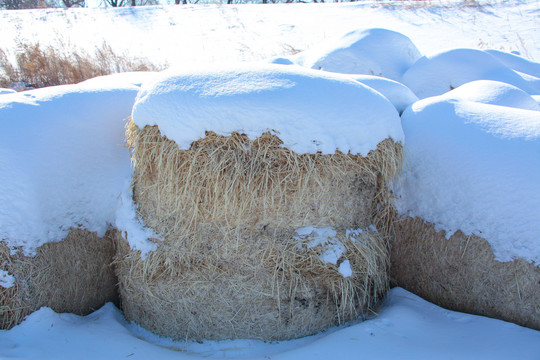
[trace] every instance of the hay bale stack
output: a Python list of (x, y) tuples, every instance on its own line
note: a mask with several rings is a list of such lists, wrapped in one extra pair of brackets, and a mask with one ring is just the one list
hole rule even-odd
[(443, 231), (436, 231), (433, 225), (418, 218), (409, 217), (395, 222), (395, 234), (391, 243), (391, 277), (393, 285), (403, 287), (429, 301), (452, 310), (497, 318), (535, 329), (540, 330), (540, 268), (521, 259), (505, 262), (496, 261), (489, 243), (483, 238), (473, 235), (468, 236), (459, 231), (447, 239)]
[(80, 229), (71, 229), (65, 240), (58, 243), (48, 243), (38, 248), (36, 257), (24, 256), (21, 250), (14, 253), (5, 243), (0, 242), (0, 269), (8, 272), (15, 280), (13, 285), (7, 288), (0, 286), (0, 329), (9, 329), (22, 321), (25, 316), (46, 305), (57, 312), (67, 312), (82, 315), (86, 315), (99, 308), (107, 302), (118, 300), (115, 272), (110, 265), (116, 253), (112, 238), (114, 231), (109, 231), (104, 237), (100, 237), (95, 233)]
[[(263, 68), (181, 74), (161, 81), (170, 92), (162, 91), (159, 83), (140, 97), (127, 132), (134, 162), (133, 195), (143, 222), (163, 238), (156, 250), (143, 259), (138, 251), (128, 251), (118, 262), (117, 270), (123, 307), (127, 318), (157, 333), (179, 339), (215, 339), (248, 338), (279, 340), (304, 336), (353, 319), (369, 311), (387, 288), (387, 243), (372, 227), (374, 210), (387, 192), (386, 181), (400, 168), (402, 146), (385, 135), (367, 156), (332, 149), (331, 153), (294, 151), (289, 143), (290, 136), (283, 125), (295, 121), (301, 126), (307, 117), (317, 130), (317, 117), (306, 116), (304, 105), (312, 94), (304, 86), (306, 82), (316, 85), (314, 92), (329, 84), (368, 97), (367, 101), (380, 105), (383, 113), (381, 121), (400, 121), (387, 99), (354, 82), (309, 71), (267, 65)], [(186, 131), (200, 125), (203, 135), (188, 141), (184, 131), (166, 133), (172, 115), (175, 126)], [(297, 104), (295, 112), (282, 111), (283, 100), (289, 101), (291, 88)], [(272, 119), (278, 112), (288, 118), (262, 124), (262, 128), (273, 129), (254, 134), (261, 128), (259, 118)], [(249, 85), (234, 94), (230, 93), (238, 77)], [(361, 109), (358, 122), (364, 114), (369, 122), (370, 110)], [(150, 114), (156, 125), (145, 123), (144, 114)], [(196, 92), (201, 85), (209, 97)], [(302, 138), (296, 137), (296, 144), (303, 147)], [(218, 104), (220, 111), (211, 113)], [(175, 113), (162, 111), (175, 108)], [(335, 128), (341, 126), (337, 117)], [(247, 113), (252, 119), (243, 120)], [(234, 109), (241, 102), (242, 109)]]

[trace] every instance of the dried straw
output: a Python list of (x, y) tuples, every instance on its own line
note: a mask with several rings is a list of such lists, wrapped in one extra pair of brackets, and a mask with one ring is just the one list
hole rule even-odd
[(43, 306), (47, 306), (58, 312), (67, 312), (82, 315), (86, 315), (102, 306), (107, 302), (117, 300), (116, 278), (114, 271), (110, 265), (116, 252), (112, 239), (113, 231), (109, 231), (102, 239), (94, 233), (79, 229), (72, 229), (64, 241), (57, 243), (48, 243), (38, 248), (35, 257), (24, 256), (20, 250), (11, 255), (9, 247), (0, 241), (0, 269), (7, 271), (16, 278), (14, 286), (7, 288), (0, 287), (0, 329), (8, 329), (18, 324), (29, 314)]
[(405, 218), (395, 222), (391, 246), (391, 275), (393, 285), (403, 287), (434, 303), (449, 309), (496, 318), (512, 322), (535, 329), (540, 330), (540, 268), (521, 259), (503, 263), (495, 260), (489, 243), (484, 239), (474, 235), (468, 236), (458, 231), (447, 240), (443, 232), (437, 232), (433, 225), (418, 218)]
[[(208, 132), (204, 138), (194, 142), (189, 150), (180, 150), (174, 142), (162, 136), (156, 126), (139, 129), (132, 121), (127, 128), (128, 145), (132, 148), (134, 168), (134, 196), (142, 220), (166, 239), (143, 261), (137, 252), (129, 251), (118, 262), (118, 273), (125, 316), (158, 333), (176, 338), (256, 338), (274, 340), (304, 336), (353, 319), (369, 310), (387, 288), (387, 246), (377, 232), (366, 231), (357, 238), (345, 235), (345, 229), (365, 228), (371, 224), (380, 194), (386, 191), (386, 181), (398, 171), (401, 163), (401, 146), (387, 139), (367, 157), (340, 153), (330, 155), (312, 154), (299, 155), (283, 147), (277, 136), (267, 133), (254, 140), (236, 132), (227, 137)], [(338, 231), (337, 239), (347, 249), (336, 265), (321, 261), (322, 246), (309, 249), (301, 245), (293, 230), (304, 226), (332, 227)], [(343, 277), (336, 266), (348, 259), (353, 270), (353, 277)]]

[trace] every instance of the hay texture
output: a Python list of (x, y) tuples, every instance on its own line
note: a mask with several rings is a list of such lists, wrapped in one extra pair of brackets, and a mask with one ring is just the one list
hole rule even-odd
[[(267, 133), (253, 140), (239, 133), (223, 136), (209, 132), (187, 150), (180, 150), (174, 142), (161, 135), (158, 126), (147, 126), (140, 130), (133, 122), (128, 125), (128, 143), (132, 149), (134, 166), (134, 198), (144, 223), (164, 237), (158, 248), (143, 260), (137, 251), (129, 251), (118, 263), (118, 273), (123, 307), (126, 317), (157, 333), (179, 339), (213, 339), (250, 338), (277, 340), (301, 337), (354, 319), (370, 310), (387, 288), (388, 251), (385, 240), (375, 231), (367, 230), (381, 193), (387, 191), (380, 186), (399, 169), (401, 162), (401, 146), (388, 139), (366, 157), (337, 152), (331, 155), (311, 154), (299, 155), (283, 146), (278, 136)], [(333, 230), (321, 241), (316, 232), (325, 227)], [(324, 255), (335, 254), (335, 261), (328, 262)], [(307, 226), (315, 227), (302, 233), (295, 230)], [(345, 276), (340, 269), (349, 267), (351, 271)], [(352, 233), (346, 229), (367, 229)]]
[(82, 315), (86, 315), (99, 308), (107, 302), (117, 300), (116, 277), (112, 268), (111, 264), (116, 252), (112, 236), (114, 232), (110, 230), (102, 239), (94, 233), (80, 229), (72, 229), (64, 241), (56, 243), (48, 243), (38, 248), (35, 258), (24, 256), (20, 250), (15, 252), (4, 243), (0, 241), (0, 269), (8, 272), (15, 280), (13, 286), (6, 288), (0, 286), (0, 329), (9, 329), (22, 321), (25, 316), (37, 310), (41, 307), (46, 306), (57, 312), (67, 312)]
[(516, 323), (520, 325), (540, 330), (540, 268), (522, 259), (506, 262), (496, 261), (489, 243), (484, 239), (474, 235), (468, 236), (458, 231), (447, 240), (443, 231), (437, 232), (433, 225), (418, 218), (409, 218), (399, 220), (394, 223), (394, 234), (391, 244), (391, 276), (393, 285), (403, 287), (429, 301), (452, 310), (496, 318)]

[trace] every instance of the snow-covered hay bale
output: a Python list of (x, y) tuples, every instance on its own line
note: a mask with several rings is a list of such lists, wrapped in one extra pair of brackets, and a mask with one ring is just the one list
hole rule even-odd
[(403, 127), (407, 140), (407, 163), (398, 193), (400, 198), (396, 204), (400, 215), (408, 219), (396, 225), (396, 237), (392, 248), (394, 267), (392, 271), (398, 285), (413, 289), (429, 299), (445, 299), (441, 304), (457, 309), (505, 319), (536, 328), (540, 328), (540, 311), (538, 297), (540, 290), (540, 245), (540, 134), (540, 111), (524, 109), (535, 105), (528, 95), (509, 85), (483, 81), (465, 85), (446, 94), (419, 101), (406, 110), (402, 116)]
[(115, 222), (115, 210), (120, 206), (119, 196), (130, 179), (130, 153), (122, 145), (125, 133), (125, 118), (129, 117), (138, 89), (129, 82), (111, 83), (105, 77), (85, 84), (60, 86), (0, 96), (0, 240), (3, 244), (0, 268), (11, 281), (0, 289), (2, 293), (0, 322), (2, 326), (12, 326), (26, 314), (46, 305), (57, 311), (67, 311), (84, 314), (112, 300), (116, 281), (109, 267), (114, 252), (110, 241), (105, 235)]
[[(387, 286), (387, 249), (385, 241), (372, 225), (374, 208), (388, 196), (386, 182), (400, 169), (402, 134), (397, 113), (386, 99), (369, 88), (340, 76), (327, 75), (294, 66), (264, 65), (246, 69), (194, 70), (166, 77), (140, 92), (127, 133), (134, 164), (134, 197), (141, 219), (162, 238), (157, 248), (143, 259), (138, 251), (129, 251), (118, 263), (121, 297), (126, 317), (155, 332), (179, 339), (189, 338), (200, 339), (255, 338), (273, 340), (301, 337), (356, 318), (370, 310)], [(313, 97), (325, 94), (314, 103)]]
[(4, 243), (0, 241), (0, 269), (10, 278), (9, 282), (0, 283), (0, 328), (8, 329), (17, 324), (27, 315), (46, 305), (57, 312), (67, 312), (82, 315), (86, 315), (98, 309), (107, 302), (116, 301), (118, 297), (116, 287), (117, 280), (111, 265), (116, 252), (110, 231), (103, 237), (85, 230), (72, 229), (64, 241), (57, 243), (48, 243), (38, 248), (36, 257), (25, 256), (20, 250), (14, 253)]
[[(532, 95), (540, 93), (540, 78), (516, 71), (506, 65), (507, 61), (502, 56), (475, 49), (453, 49), (426, 56), (421, 58), (405, 72), (401, 82), (407, 86), (421, 99), (432, 96), (441, 95), (466, 83), (477, 80), (490, 80), (503, 82), (515, 86)], [(530, 62), (529, 66), (524, 66), (531, 69), (535, 63)]]
[(374, 28), (363, 30), (356, 30), (349, 33), (339, 39), (298, 54), (296, 62), (300, 65), (319, 70), (341, 73), (374, 75), (400, 81), (402, 76), (421, 56), (420, 52), (409, 38), (401, 33), (385, 29)]

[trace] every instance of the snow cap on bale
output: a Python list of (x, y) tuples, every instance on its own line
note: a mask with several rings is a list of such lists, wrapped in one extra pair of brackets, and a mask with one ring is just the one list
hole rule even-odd
[(397, 142), (403, 141), (403, 134), (398, 114), (390, 102), (380, 94), (368, 87), (338, 74), (323, 73), (295, 66), (283, 66), (267, 64), (251, 65), (242, 64), (241, 66), (216, 70), (210, 69), (189, 69), (175, 73), (167, 72), (154, 82), (143, 86), (133, 109), (133, 120), (140, 129), (147, 125), (158, 125), (162, 134), (177, 143), (180, 149), (188, 149), (192, 142), (204, 137), (206, 131), (212, 131), (219, 135), (230, 135), (234, 132), (242, 133), (253, 139), (268, 131), (276, 135), (283, 141), (283, 146), (299, 154), (320, 152), (324, 154), (331, 154), (338, 150), (344, 153), (358, 154), (365, 156), (387, 137)]
[(38, 247), (46, 243), (62, 241), (67, 235), (71, 228), (83, 228), (103, 236), (115, 219), (115, 210), (119, 204), (118, 198), (130, 176), (130, 160), (129, 151), (123, 147), (125, 118), (129, 116), (139, 88), (129, 83), (112, 84), (104, 77), (86, 84), (59, 86), (13, 94), (8, 94), (0, 96), (0, 204), (0, 240), (5, 240), (10, 247), (20, 247), (26, 255), (33, 255)]
[[(398, 211), (406, 216), (419, 217), (436, 225), (437, 230), (446, 230), (448, 236), (459, 230), (468, 235), (472, 234), (485, 238), (491, 245), (496, 260), (505, 261), (520, 258), (540, 264), (540, 217), (540, 111), (524, 109), (535, 106), (526, 95), (514, 88), (495, 82), (481, 82), (474, 84), (469, 84), (440, 96), (428, 98), (417, 102), (405, 111), (402, 117), (404, 130), (407, 137), (407, 166), (399, 193)], [(476, 94), (477, 89), (484, 91), (482, 95)], [(472, 92), (469, 101), (466, 96)]]
[(420, 52), (408, 37), (398, 32), (385, 29), (375, 28), (363, 30), (355, 30), (338, 39), (316, 48), (311, 49), (299, 54), (295, 61), (300, 65), (314, 69), (340, 73), (375, 75), (399, 81), (407, 69), (415, 63), (421, 56)]
[(119, 194), (127, 192), (131, 174), (129, 151), (123, 146), (125, 119), (129, 116), (139, 88), (133, 85), (141, 75), (132, 74), (123, 76), (101, 77), (82, 84), (59, 86), (0, 96), (0, 328), (8, 328), (17, 324), (26, 315), (45, 305), (59, 312), (72, 312), (83, 315), (106, 303), (117, 299), (116, 278), (110, 265), (116, 253), (111, 226), (116, 220), (115, 211), (120, 205)]
[(422, 99), (427, 97), (441, 95), (466, 83), (477, 80), (491, 80), (503, 82), (513, 85), (532, 95), (540, 93), (540, 79), (534, 76), (522, 74), (505, 65), (498, 57), (485, 51), (473, 49), (453, 49), (422, 57), (403, 75), (403, 83), (409, 87), (418, 97)]

